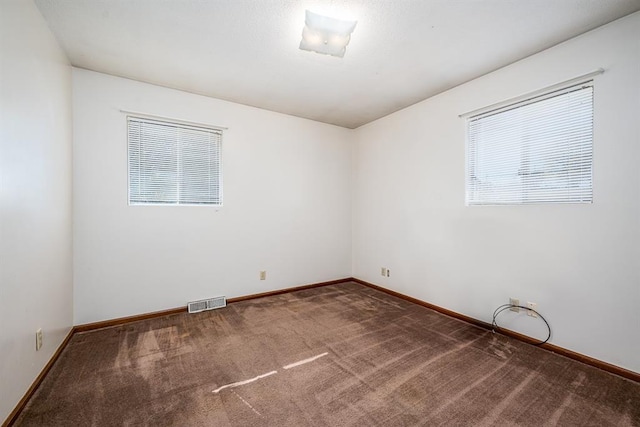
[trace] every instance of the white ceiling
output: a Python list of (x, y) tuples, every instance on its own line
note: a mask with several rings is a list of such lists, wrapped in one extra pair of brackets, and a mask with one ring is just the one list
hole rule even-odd
[[(357, 127), (547, 48), (640, 9), (640, 0), (281, 0), (34, 0), (74, 66), (169, 87), (350, 128)], [(358, 23), (343, 59), (298, 50), (306, 9), (343, 19), (357, 19)]]

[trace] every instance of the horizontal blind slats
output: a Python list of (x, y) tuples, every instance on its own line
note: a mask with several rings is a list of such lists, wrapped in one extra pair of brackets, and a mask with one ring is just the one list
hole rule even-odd
[(467, 120), (467, 204), (579, 203), (592, 201), (593, 90), (592, 84), (580, 84), (569, 88), (474, 117)]
[(172, 204), (221, 205), (221, 146), (222, 132), (219, 130), (133, 117), (128, 117), (129, 187), (129, 203), (134, 204)]

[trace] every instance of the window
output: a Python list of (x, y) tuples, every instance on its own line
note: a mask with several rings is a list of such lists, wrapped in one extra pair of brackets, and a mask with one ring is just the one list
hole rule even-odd
[(221, 170), (221, 146), (222, 134), (221, 130), (128, 116), (129, 205), (145, 204), (166, 205), (222, 205)]
[(466, 204), (473, 205), (525, 204), (536, 203), (592, 203), (593, 93), (592, 80), (470, 117), (467, 122)]

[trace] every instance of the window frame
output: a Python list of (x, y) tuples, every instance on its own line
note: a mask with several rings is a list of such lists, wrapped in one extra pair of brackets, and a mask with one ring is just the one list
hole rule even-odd
[[(181, 120), (169, 118), (136, 113), (127, 113), (125, 131), (126, 131), (127, 171), (127, 200), (128, 206), (151, 206), (180, 207), (193, 206), (214, 208), (217, 209), (223, 207), (223, 142), (224, 132), (227, 128)], [(151, 202), (137, 201), (132, 201), (131, 194), (131, 159), (130, 124), (132, 120), (150, 123), (155, 122), (178, 128), (192, 129), (210, 132), (218, 135), (218, 168), (218, 203), (181, 203), (178, 196), (175, 202), (169, 202), (165, 203), (156, 201)], [(175, 185), (180, 186), (180, 181), (178, 178)], [(176, 153), (178, 159), (181, 153)]]
[[(592, 74), (579, 79), (575, 79), (534, 93), (497, 104), (459, 116), (465, 118), (465, 206), (498, 206), (576, 204), (593, 204), (593, 160), (595, 133), (595, 84)], [(568, 156), (570, 162), (561, 172), (567, 173), (566, 183), (571, 182), (577, 176), (581, 178), (588, 176), (587, 185), (575, 187), (587, 189), (586, 196), (579, 191), (571, 192), (569, 185), (552, 187), (545, 197), (535, 193), (535, 185), (549, 185), (550, 180), (522, 180), (522, 188), (518, 191), (513, 190), (499, 200), (486, 197), (472, 197), (472, 193), (478, 190), (479, 184), (472, 182), (479, 179), (473, 176), (478, 171), (478, 143), (473, 147), (470, 132), (472, 123), (489, 117), (526, 107), (583, 90), (589, 88), (591, 93), (587, 94), (590, 104), (590, 123), (587, 146), (588, 173), (582, 174), (578, 165), (582, 159), (580, 155)], [(525, 163), (536, 155), (530, 152), (537, 153), (550, 147), (554, 150), (570, 149), (572, 144), (568, 142), (558, 142), (553, 146), (547, 141), (537, 147), (526, 142), (521, 135), (517, 147), (523, 151), (528, 151), (527, 155), (522, 156), (519, 162), (519, 170), (523, 170)], [(530, 134), (531, 130), (520, 126), (517, 131)], [(554, 172), (547, 168), (540, 172), (544, 176)], [(532, 176), (533, 172), (529, 169), (526, 174), (517, 173), (522, 177)], [(496, 188), (499, 191), (510, 190), (508, 185)], [(539, 129), (545, 130), (554, 122), (549, 122)], [(557, 197), (565, 190), (568, 195), (561, 199)], [(512, 130), (507, 124), (500, 130)], [(579, 109), (574, 107), (570, 113), (574, 113)], [(516, 201), (513, 196), (519, 196), (520, 200)], [(541, 112), (539, 118), (545, 113)], [(501, 168), (497, 166), (494, 170)]]

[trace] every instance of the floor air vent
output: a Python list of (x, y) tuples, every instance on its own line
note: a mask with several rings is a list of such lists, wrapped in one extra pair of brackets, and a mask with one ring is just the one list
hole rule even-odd
[(188, 304), (188, 313), (195, 313), (219, 308), (226, 307), (226, 299), (223, 295), (222, 297), (218, 297), (202, 300), (190, 302)]

